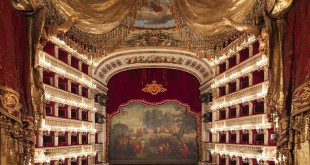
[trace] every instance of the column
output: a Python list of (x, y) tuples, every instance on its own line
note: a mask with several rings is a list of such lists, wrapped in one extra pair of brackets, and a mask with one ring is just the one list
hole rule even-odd
[(79, 132), (78, 135), (78, 141), (79, 143), (77, 144), (82, 144), (82, 132)]
[(58, 113), (59, 103), (55, 102), (54, 107), (55, 111), (55, 115), (53, 116), (58, 117)]
[(225, 60), (226, 70), (230, 69), (229, 68), (229, 60), (227, 59)]
[(100, 162), (102, 161), (102, 156), (101, 158), (102, 152), (98, 152), (97, 155), (98, 153), (98, 157), (97, 161)]
[(268, 80), (268, 77), (269, 71), (268, 67), (265, 66), (263, 69), (264, 69), (264, 81)]
[(54, 82), (55, 80), (54, 84), (55, 83), (54, 85), (57, 89), (59, 86), (59, 75), (55, 73), (55, 75)]
[(72, 132), (68, 132), (68, 145), (71, 145), (71, 136)]
[(268, 145), (268, 141), (269, 143), (268, 139), (269, 133), (268, 129), (264, 129), (263, 131), (264, 135), (264, 145)]
[(236, 80), (236, 91), (240, 90), (240, 82), (239, 78), (237, 79)]
[(249, 133), (249, 144), (253, 144), (253, 131), (251, 130), (250, 129), (248, 135)]
[(225, 93), (226, 95), (229, 94), (229, 85), (227, 83), (225, 86)]
[(236, 106), (236, 117), (240, 117), (240, 105), (236, 105), (235, 108)]
[(267, 113), (267, 101), (268, 100), (264, 99), (264, 113)]
[(79, 59), (78, 63), (78, 67), (81, 72), (82, 70), (82, 63)]
[[(91, 111), (89, 110), (87, 111), (88, 115), (88, 121), (95, 121), (91, 119), (94, 119), (92, 117), (94, 113)], [(93, 127), (94, 129), (94, 125), (93, 123)]]
[(229, 114), (229, 108), (227, 108), (229, 107), (225, 108), (226, 115), (226, 119), (228, 119), (230, 117)]
[(216, 157), (217, 157), (216, 162), (217, 165), (221, 164), (220, 163), (220, 154), (217, 154)]
[(54, 165), (58, 165), (59, 163), (59, 161), (58, 160), (54, 160)]
[(68, 92), (71, 92), (71, 86), (72, 82), (69, 78), (68, 80)]
[(88, 66), (88, 75), (91, 76), (93, 71), (93, 67), (89, 65)]
[(253, 55), (253, 45), (251, 43), (249, 46), (249, 57), (252, 57)]
[(253, 104), (252, 102), (249, 102), (249, 115), (252, 115), (254, 111)]
[(240, 131), (238, 130), (236, 130), (236, 143), (240, 143)]
[(68, 106), (68, 118), (71, 119), (72, 115), (71, 117), (71, 112), (72, 106)]
[(82, 157), (80, 155), (77, 159), (78, 165), (82, 165)]
[(242, 162), (240, 162), (240, 158), (236, 156), (235, 159), (236, 157), (236, 165), (241, 165)]
[(82, 85), (80, 83), (78, 86), (78, 95), (82, 95)]
[(68, 57), (68, 64), (71, 65), (71, 58), (72, 56), (69, 52)]
[(71, 158), (68, 158), (67, 161), (67, 165), (71, 165)]
[(79, 120), (82, 120), (82, 109), (80, 108), (78, 108), (78, 114), (79, 112), (78, 116)]
[(227, 156), (225, 156), (226, 161), (226, 165), (230, 165), (230, 158), (227, 154)]
[(226, 143), (229, 143), (229, 135), (228, 131), (225, 132), (226, 136)]
[(54, 50), (56, 59), (57, 58), (58, 58), (59, 53), (59, 49), (58, 45), (55, 45)]
[(253, 159), (249, 158), (249, 163), (248, 161), (249, 165), (253, 165)]
[(60, 132), (55, 131), (54, 134), (54, 146), (58, 146), (58, 133)]
[(39, 131), (38, 136), (38, 147), (43, 147), (43, 132), (41, 131)]
[(251, 71), (248, 75), (249, 79), (249, 86), (252, 86), (253, 84), (253, 75)]
[(238, 53), (236, 53), (236, 64), (239, 64), (240, 62), (240, 54)]
[(91, 144), (91, 133), (89, 131), (87, 134), (87, 141), (88, 143), (86, 144)]

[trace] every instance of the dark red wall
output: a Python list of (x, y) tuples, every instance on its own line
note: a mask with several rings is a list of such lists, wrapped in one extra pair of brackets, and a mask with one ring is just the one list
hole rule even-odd
[[(199, 112), (201, 111), (201, 104), (199, 98), (199, 83), (196, 77), (186, 72), (170, 69), (148, 68), (150, 69), (135, 69), (122, 72), (115, 75), (110, 79), (108, 85), (108, 90), (107, 113), (111, 114), (117, 110), (121, 104), (127, 103), (129, 101), (135, 99), (139, 99), (144, 100), (150, 102), (159, 102), (168, 99), (175, 99), (189, 105), (192, 111)], [(167, 91), (156, 95), (153, 95), (149, 93), (142, 92), (142, 88), (147, 84), (151, 83), (154, 79), (158, 83), (163, 84), (166, 89), (167, 87)], [(144, 85), (142, 85), (142, 76), (143, 78)], [(162, 78), (165, 74), (167, 78)], [(164, 85), (166, 83), (167, 81), (167, 85)]]

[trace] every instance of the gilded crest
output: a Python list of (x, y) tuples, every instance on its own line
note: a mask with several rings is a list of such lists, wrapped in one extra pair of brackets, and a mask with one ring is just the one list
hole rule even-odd
[(162, 86), (164, 85), (158, 84), (157, 83), (154, 79), (151, 84), (146, 84), (144, 88), (142, 88), (142, 91), (145, 92), (151, 93), (152, 95), (156, 95), (161, 92), (165, 92), (168, 90)]

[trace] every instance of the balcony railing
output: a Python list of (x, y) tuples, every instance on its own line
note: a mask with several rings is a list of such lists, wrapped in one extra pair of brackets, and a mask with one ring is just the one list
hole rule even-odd
[(58, 160), (62, 158), (70, 158), (80, 156), (89, 155), (93, 154), (93, 146), (91, 145), (79, 145), (75, 146), (57, 147), (50, 147), (40, 148), (36, 148), (35, 151), (34, 158), (36, 163), (43, 162), (50, 160)]
[(72, 106), (76, 107), (85, 108), (83, 109), (93, 110), (93, 101), (90, 99), (83, 97), (79, 95), (74, 94), (49, 85), (44, 84), (45, 93), (45, 97), (47, 100), (56, 102)]
[(85, 74), (69, 65), (54, 57), (50, 55), (49, 55), (43, 51), (39, 51), (39, 65), (52, 71), (56, 73), (64, 76), (74, 81), (84, 85), (95, 90), (96, 86), (94, 83), (92, 78), (86, 74)]
[(215, 121), (215, 128), (214, 126), (215, 131), (223, 131), (236, 130), (249, 129), (247, 130), (254, 129), (258, 129), (256, 128), (264, 129), (271, 128), (271, 124), (269, 123), (268, 122), (266, 114), (258, 114), (260, 115), (255, 115), (244, 117), (235, 118), (217, 121)]
[(211, 88), (215, 88), (220, 86), (229, 82), (245, 75), (251, 72), (261, 68), (268, 65), (268, 60), (266, 56), (264, 55), (259, 54), (250, 58), (234, 67), (219, 75), (214, 79), (214, 83)]
[(212, 107), (213, 110), (222, 108), (238, 104), (247, 102), (258, 99), (263, 98), (266, 96), (268, 89), (268, 81), (266, 81), (259, 84), (251, 86), (233, 93), (215, 99), (214, 104)]
[(63, 131), (64, 128), (67, 131), (75, 131), (79, 132), (92, 131), (93, 129), (93, 127), (92, 122), (76, 120), (72, 119), (67, 119), (63, 118), (53, 117), (46, 116), (42, 126), (42, 129), (45, 129), (50, 128), (50, 130), (55, 131)]
[(256, 158), (258, 157), (263, 159), (264, 160), (275, 160), (276, 154), (277, 151), (276, 146), (263, 146), (255, 145), (229, 144), (215, 144), (215, 148), (214, 152), (217, 153), (228, 155), (240, 156), (244, 156), (248, 158)]

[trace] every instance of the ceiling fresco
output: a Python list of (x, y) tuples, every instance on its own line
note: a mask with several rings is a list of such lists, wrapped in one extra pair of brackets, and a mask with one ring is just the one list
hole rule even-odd
[(142, 0), (141, 8), (137, 11), (137, 14), (135, 23), (134, 27), (151, 28), (173, 27), (176, 26), (172, 13), (170, 9), (170, 1), (168, 0)]
[(58, 35), (58, 37), (68, 45), (82, 54), (86, 54), (91, 58), (102, 58), (115, 52), (138, 47), (154, 47), (186, 50), (195, 53), (200, 57), (212, 57), (209, 53), (221, 49), (231, 41), (235, 40), (242, 34), (233, 28), (226, 26), (223, 22), (223, 18), (229, 18), (235, 21), (249, 24), (253, 24), (254, 19), (261, 14), (262, 5), (261, 1), (255, 0), (241, 0), (237, 1), (225, 0), (214, 1), (210, 0), (203, 1), (199, 0), (126, 0), (126, 4), (124, 0), (91, 0), (87, 1), (75, 0), (52, 0), (46, 2), (47, 9), (46, 22), (47, 25), (61, 24), (67, 20), (69, 16), (75, 15), (78, 17), (77, 21), (67, 33)]
[(178, 37), (178, 32), (173, 29), (167, 29), (165, 30), (136, 30), (133, 32), (127, 37), (126, 37), (125, 41), (122, 46), (123, 47), (138, 47), (155, 46), (159, 46), (163, 47), (167, 46), (169, 47), (173, 47), (184, 46), (180, 37)]

